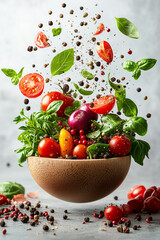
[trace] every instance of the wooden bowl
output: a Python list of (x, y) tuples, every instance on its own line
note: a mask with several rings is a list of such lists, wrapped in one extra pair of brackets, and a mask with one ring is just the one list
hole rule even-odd
[(66, 159), (34, 157), (32, 157), (28, 157), (28, 164), (31, 174), (39, 186), (52, 195), (63, 200), (71, 202), (89, 202), (97, 200), (102, 198), (108, 195), (112, 192), (122, 183), (126, 176), (130, 167), (131, 160), (131, 156), (118, 157), (106, 159), (96, 159), (90, 160), (86, 159), (78, 160)]

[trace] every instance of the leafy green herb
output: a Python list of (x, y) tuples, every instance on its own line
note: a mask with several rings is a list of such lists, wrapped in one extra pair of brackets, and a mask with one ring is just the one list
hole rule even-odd
[(99, 143), (94, 144), (90, 145), (87, 149), (87, 154), (89, 155), (90, 159), (92, 159), (94, 154), (96, 154), (100, 155), (102, 153), (107, 153), (107, 152), (109, 148), (109, 144)]
[(18, 84), (21, 77), (22, 77), (22, 72), (23, 74), (24, 67), (18, 72), (20, 73), (15, 73), (17, 72), (12, 69), (2, 68), (1, 70), (6, 76), (11, 78), (11, 80), (12, 84), (17, 85)]
[(125, 35), (131, 38), (138, 39), (139, 37), (139, 33), (137, 27), (131, 22), (127, 19), (125, 18), (115, 18), (117, 22), (118, 29)]
[(86, 135), (88, 139), (89, 138), (94, 139), (99, 137), (101, 133), (101, 132), (98, 128), (98, 130), (91, 132)]
[(133, 72), (132, 76), (135, 80), (139, 80), (137, 79), (139, 78), (141, 74), (141, 70), (138, 68), (136, 68)]
[(101, 120), (103, 124), (103, 126), (101, 130), (104, 134), (105, 132), (105, 135), (109, 135), (112, 134), (116, 132), (116, 130), (122, 130), (123, 126), (124, 120), (121, 119), (118, 115), (114, 114), (106, 114), (108, 115), (104, 115)]
[(147, 133), (147, 129), (148, 127), (147, 122), (144, 118), (140, 117), (132, 117), (127, 121), (126, 121), (123, 127), (123, 131), (126, 131), (124, 132), (128, 131), (135, 132), (141, 136), (143, 136)]
[(88, 91), (81, 88), (75, 83), (73, 83), (75, 88), (76, 88), (76, 91), (77, 89), (79, 93), (83, 95), (90, 95), (94, 92), (92, 91)]
[(123, 103), (123, 114), (124, 112), (125, 116), (130, 117), (137, 116), (138, 112), (138, 109), (136, 105), (131, 99), (125, 98), (124, 102)]
[(14, 195), (20, 194), (24, 194), (25, 192), (25, 190), (23, 186), (22, 185), (15, 182), (7, 181), (9, 182), (6, 182), (0, 183), (0, 194), (2, 194), (6, 196), (8, 198), (12, 199)]
[(126, 91), (124, 87), (120, 84), (116, 84), (112, 82), (111, 82), (109, 78), (110, 78), (110, 72), (108, 75), (108, 81), (112, 89), (113, 88), (115, 91), (115, 96), (117, 100), (117, 107), (119, 112), (121, 109), (122, 109), (124, 100), (125, 100), (126, 95)]
[(123, 70), (124, 69), (130, 72), (134, 71), (136, 68), (137, 67), (135, 62), (128, 60), (122, 63)]
[(96, 76), (91, 73), (85, 70), (82, 70), (81, 73), (82, 76), (88, 80), (91, 80)]
[(53, 28), (52, 30), (53, 36), (57, 36), (61, 34), (62, 30), (62, 28)]
[(52, 60), (51, 64), (50, 68), (51, 66), (51, 71), (52, 77), (56, 75), (60, 75), (66, 72), (73, 66), (74, 60), (74, 52), (73, 48), (69, 49), (63, 51), (55, 56)]
[(50, 113), (48, 114), (53, 113), (54, 113), (58, 111), (62, 105), (63, 103), (63, 101), (61, 100), (57, 101), (54, 101), (50, 103), (47, 109), (47, 113)]
[(131, 146), (131, 150), (130, 152), (135, 161), (136, 162), (141, 165), (143, 165), (143, 161), (146, 155), (148, 159), (149, 158), (148, 153), (150, 149), (150, 145), (146, 142), (141, 140), (136, 140), (134, 141), (133, 141)]
[(153, 68), (157, 61), (158, 60), (149, 58), (147, 59), (143, 59), (137, 62), (137, 64), (138, 68), (145, 71), (150, 69)]
[(73, 105), (66, 108), (64, 113), (65, 113), (66, 116), (70, 116), (75, 110), (79, 109), (81, 105), (80, 101), (77, 100), (73, 102)]

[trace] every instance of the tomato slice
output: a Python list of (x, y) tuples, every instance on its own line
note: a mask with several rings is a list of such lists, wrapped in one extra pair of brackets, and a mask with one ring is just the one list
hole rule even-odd
[(47, 37), (43, 32), (39, 32), (36, 37), (35, 42), (36, 46), (40, 48), (43, 48), (51, 46), (50, 45), (48, 42), (48, 38)]
[(104, 96), (99, 98), (94, 101), (93, 102), (94, 106), (92, 108), (90, 105), (90, 110), (98, 114), (106, 114), (110, 112), (114, 106), (115, 104), (115, 99), (114, 95), (106, 95), (108, 96)]
[(41, 95), (43, 91), (44, 87), (44, 79), (40, 74), (36, 73), (31, 73), (26, 75), (20, 80), (19, 85), (20, 90), (23, 95), (29, 98), (35, 98)]
[(96, 33), (95, 31), (94, 35), (97, 35), (103, 32), (105, 27), (104, 26), (103, 22), (102, 24), (101, 22), (97, 28)]
[(96, 49), (99, 56), (101, 58), (108, 63), (111, 63), (113, 59), (113, 51), (109, 43), (105, 41), (101, 41), (99, 45), (97, 45)]

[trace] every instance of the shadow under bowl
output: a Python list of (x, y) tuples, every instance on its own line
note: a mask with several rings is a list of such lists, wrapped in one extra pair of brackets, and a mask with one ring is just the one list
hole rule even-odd
[(77, 160), (67, 159), (49, 158), (37, 157), (31, 156), (33, 157), (28, 157), (28, 166), (31, 174), (39, 186), (47, 192), (55, 197), (66, 201), (79, 203), (88, 202), (94, 201), (102, 198), (108, 195), (116, 189), (122, 183), (126, 176), (130, 167), (131, 160), (131, 156), (118, 157), (105, 159), (94, 159), (90, 160), (86, 159)]

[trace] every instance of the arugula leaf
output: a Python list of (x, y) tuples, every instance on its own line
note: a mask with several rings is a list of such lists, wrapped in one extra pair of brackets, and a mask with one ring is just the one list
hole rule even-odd
[(128, 117), (137, 116), (138, 112), (138, 109), (136, 105), (131, 99), (125, 98), (123, 104), (123, 113), (126, 114), (124, 115)]
[(153, 68), (154, 64), (155, 65), (157, 61), (158, 60), (149, 58), (147, 59), (143, 59), (137, 62), (137, 64), (138, 68), (145, 71), (150, 69)]
[(88, 80), (91, 80), (96, 76), (91, 73), (85, 70), (82, 70), (81, 73), (82, 76)]
[(135, 80), (139, 80), (137, 79), (139, 78), (141, 74), (141, 70), (138, 68), (136, 68), (133, 72), (132, 76)]
[(61, 100), (57, 100), (59, 101), (54, 101), (50, 103), (48, 107), (46, 112), (50, 114), (50, 113), (54, 113), (58, 111), (62, 105), (63, 103), (63, 101)]
[(110, 85), (115, 91), (115, 97), (117, 100), (117, 105), (118, 111), (122, 111), (121, 110), (123, 106), (123, 103), (126, 97), (126, 91), (124, 87), (120, 84), (116, 84), (111, 81), (110, 81), (109, 77), (110, 79), (110, 72), (108, 75), (108, 81)]
[(73, 106), (70, 106), (66, 108), (64, 113), (65, 113), (66, 116), (70, 116), (75, 110), (79, 109), (81, 105), (80, 101), (76, 100), (73, 102)]
[(124, 132), (128, 131), (135, 132), (141, 136), (144, 136), (147, 132), (148, 124), (147, 126), (147, 121), (142, 117), (132, 117), (127, 121), (126, 121), (123, 127), (123, 131), (126, 131)]
[(79, 93), (83, 95), (90, 95), (94, 92), (92, 91), (88, 91), (81, 88), (75, 83), (73, 83), (75, 88), (76, 88), (76, 91), (77, 89)]
[(101, 132), (98, 128), (98, 130), (91, 132), (86, 135), (88, 139), (89, 138), (94, 139), (99, 137), (101, 133)]
[(110, 144), (99, 143), (94, 144), (90, 145), (87, 149), (87, 153), (89, 156), (91, 160), (93, 156), (95, 154), (101, 155), (99, 154), (103, 153), (107, 153), (108, 150), (110, 146), (108, 145)]
[(105, 135), (109, 135), (117, 131), (118, 130), (122, 130), (123, 126), (123, 124), (125, 121), (121, 119), (118, 115), (114, 114), (106, 114), (108, 115), (104, 115), (101, 120), (103, 124), (103, 126), (101, 130), (104, 134), (105, 132)]
[(131, 72), (135, 70), (137, 66), (135, 62), (128, 60), (122, 63), (123, 70), (124, 69), (128, 71)]
[(73, 66), (74, 60), (74, 52), (73, 48), (69, 49), (63, 51), (58, 54), (52, 59), (51, 66), (50, 65), (52, 77), (56, 75), (60, 75), (64, 73), (65, 72), (66, 72)]
[(13, 69), (9, 69), (5, 68), (1, 69), (1, 70), (6, 76), (11, 78), (11, 80), (12, 84), (17, 85), (19, 82), (19, 80), (22, 76), (23, 71), (24, 67), (19, 71), (18, 75)]
[(133, 141), (131, 146), (131, 150), (130, 152), (135, 161), (136, 162), (141, 165), (143, 166), (143, 161), (146, 155), (148, 159), (149, 158), (148, 153), (150, 149), (150, 145), (146, 142), (141, 140), (136, 140), (134, 141)]
[(62, 28), (53, 28), (52, 30), (53, 36), (57, 36), (61, 34), (62, 30)]
[(125, 18), (115, 18), (117, 22), (118, 29), (125, 35), (131, 38), (138, 39), (139, 37), (139, 33), (137, 27), (131, 22), (127, 19)]

